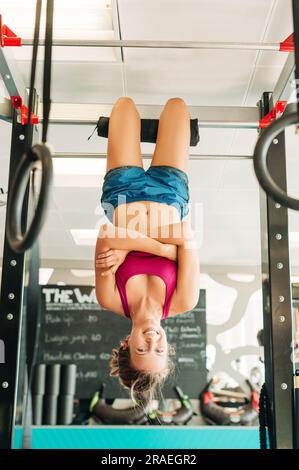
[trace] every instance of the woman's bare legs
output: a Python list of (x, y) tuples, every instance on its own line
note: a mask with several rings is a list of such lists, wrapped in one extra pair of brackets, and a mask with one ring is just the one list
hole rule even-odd
[(189, 164), (190, 128), (190, 115), (186, 104), (182, 98), (170, 98), (167, 102), (160, 116), (156, 146), (152, 160), (151, 166), (164, 165), (172, 166), (187, 172)]
[(125, 165), (131, 165), (143, 167), (140, 142), (141, 123), (140, 116), (133, 100), (128, 97), (121, 97), (116, 102), (112, 110), (109, 121), (108, 143), (107, 158), (107, 171), (113, 168)]

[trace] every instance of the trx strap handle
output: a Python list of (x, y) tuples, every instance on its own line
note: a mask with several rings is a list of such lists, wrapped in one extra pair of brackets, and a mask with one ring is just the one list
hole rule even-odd
[[(28, 112), (28, 122), (26, 132), (26, 150), (21, 160), (12, 183), (11, 189), (8, 196), (7, 217), (8, 222), (6, 233), (7, 239), (11, 249), (17, 253), (22, 253), (31, 247), (36, 239), (37, 239), (45, 220), (45, 216), (48, 205), (53, 173), (51, 153), (49, 148), (46, 144), (48, 126), (51, 101), (50, 100), (51, 72), (52, 39), (53, 17), (53, 0), (47, 0), (46, 28), (45, 41), (44, 69), (43, 84), (43, 118), (42, 143), (31, 148), (29, 144), (29, 134), (31, 123), (35, 77), (40, 26), (41, 10), (41, 0), (37, 0), (36, 9), (33, 50), (31, 72), (30, 88)], [(31, 171), (36, 164), (37, 159), (41, 162), (42, 168), (42, 182), (35, 214), (26, 233), (22, 233), (21, 222), (21, 213), (24, 194)]]
[[(141, 142), (155, 143), (157, 140), (159, 121), (158, 119), (141, 119)], [(199, 136), (198, 119), (190, 119), (190, 129), (191, 133), (190, 140), (190, 146), (196, 146), (200, 140)], [(109, 122), (109, 118), (105, 117), (100, 117), (97, 124), (96, 129), (97, 127), (98, 136), (104, 137), (108, 137)]]
[(298, 114), (297, 111), (284, 115), (276, 121), (269, 125), (261, 134), (256, 144), (254, 152), (254, 168), (256, 176), (261, 186), (268, 195), (275, 201), (288, 208), (298, 211), (299, 209), (299, 200), (290, 196), (277, 185), (270, 174), (267, 164), (267, 159), (268, 151), (274, 139), (288, 126), (298, 124)]

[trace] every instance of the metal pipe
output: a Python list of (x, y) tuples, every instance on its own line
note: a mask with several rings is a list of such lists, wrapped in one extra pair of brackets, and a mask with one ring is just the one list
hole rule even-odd
[[(199, 128), (204, 128), (257, 129), (259, 126), (259, 111), (257, 107), (203, 107), (188, 105), (191, 119), (199, 118)], [(100, 116), (110, 116), (114, 104), (80, 104), (58, 103), (53, 103), (51, 108), (50, 125), (86, 125), (95, 126)], [(139, 113), (143, 118), (152, 119), (158, 119), (163, 109), (163, 105), (137, 105)], [(11, 105), (7, 101), (6, 105), (0, 106), (0, 119), (10, 121), (11, 119)], [(42, 102), (39, 111), (39, 122), (42, 123)]]
[[(199, 127), (214, 128), (237, 128), (256, 129), (259, 125), (259, 111), (257, 107), (246, 107), (222, 106), (218, 107), (198, 106), (188, 105), (191, 120), (198, 117)], [(83, 125), (88, 125), (95, 126), (100, 116), (110, 116), (114, 104), (100, 104), (96, 103), (82, 104), (53, 103), (51, 109), (50, 124)], [(141, 116), (145, 119), (159, 119), (160, 115), (163, 110), (163, 105), (148, 105), (136, 104), (138, 110)], [(42, 104), (39, 115), (42, 116)]]
[[(219, 42), (182, 41), (136, 40), (79, 40), (57, 39), (53, 39), (53, 47), (61, 46), (62, 47), (121, 47), (144, 48), (150, 48), (185, 49), (217, 49), (240, 50), (253, 50), (276, 51), (280, 51), (280, 43), (255, 43)], [(22, 39), (22, 46), (33, 46), (33, 39)], [(39, 45), (44, 47), (44, 40), (40, 40)]]
[[(112, 19), (114, 27), (115, 35), (115, 39), (120, 40), (122, 40), (122, 37), (120, 25), (120, 20), (119, 9), (118, 0), (111, 0), (111, 4), (112, 10), (111, 8), (113, 18)], [(116, 51), (116, 53), (120, 60), (121, 66), (122, 86), (123, 96), (127, 96), (127, 81), (126, 77), (125, 64), (124, 51), (122, 47), (120, 49)]]
[[(254, 156), (250, 155), (208, 155), (194, 154), (190, 154), (189, 157), (190, 160), (252, 160)], [(54, 158), (86, 158), (99, 159), (103, 159), (107, 158), (107, 153), (80, 153), (72, 152), (56, 152), (51, 156)], [(152, 159), (152, 154), (142, 154), (143, 159)]]
[[(198, 122), (199, 128), (204, 128), (257, 129), (259, 126), (259, 111), (257, 107), (203, 107), (188, 105), (191, 119), (198, 118)], [(114, 104), (83, 104), (53, 103), (51, 108), (50, 125), (86, 125), (95, 126), (99, 116), (110, 116)], [(152, 119), (158, 119), (163, 109), (163, 105), (137, 105), (139, 113), (145, 118)], [(0, 107), (0, 120), (4, 120), (10, 122), (12, 114), (10, 101), (6, 100)], [(39, 123), (43, 123), (42, 116), (42, 104), (41, 102), (39, 113)]]
[[(200, 120), (198, 126), (200, 128), (217, 128), (240, 129), (258, 129), (259, 125), (258, 121), (251, 122), (249, 121), (222, 121), (220, 119), (217, 121)], [(88, 119), (64, 118), (60, 118), (56, 117), (54, 118), (50, 118), (50, 125), (86, 125), (95, 126), (97, 119)], [(39, 123), (43, 122), (42, 118), (39, 118)]]

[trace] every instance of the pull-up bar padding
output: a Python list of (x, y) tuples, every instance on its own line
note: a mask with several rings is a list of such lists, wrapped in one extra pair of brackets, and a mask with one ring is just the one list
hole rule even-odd
[[(155, 143), (157, 139), (159, 120), (157, 119), (141, 119), (141, 142)], [(196, 146), (200, 140), (199, 136), (198, 125), (198, 119), (191, 119), (190, 122), (191, 137), (190, 138), (190, 146)], [(108, 137), (109, 122), (109, 118), (105, 117), (100, 117), (97, 124), (97, 130), (98, 136), (103, 137)]]

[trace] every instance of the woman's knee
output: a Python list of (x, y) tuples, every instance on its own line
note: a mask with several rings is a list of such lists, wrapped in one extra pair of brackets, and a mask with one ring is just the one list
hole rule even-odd
[(123, 97), (121, 97), (116, 101), (114, 106), (132, 106), (136, 108), (136, 106), (132, 98), (125, 96)]
[(129, 112), (131, 116), (135, 116), (140, 119), (139, 113), (135, 104), (132, 98), (128, 97), (120, 97), (116, 102), (113, 107), (113, 111), (117, 113), (123, 113), (128, 114)]
[(167, 100), (166, 105), (169, 105), (182, 106), (187, 108), (187, 104), (186, 103), (182, 98), (178, 97), (174, 97)]
[(173, 97), (175, 98), (170, 98), (166, 103), (164, 109), (165, 111), (166, 109), (166, 114), (171, 113), (176, 116), (181, 115), (179, 116), (184, 116), (184, 118), (188, 118), (188, 116), (190, 120), (190, 113), (187, 105), (183, 99), (178, 97)]

